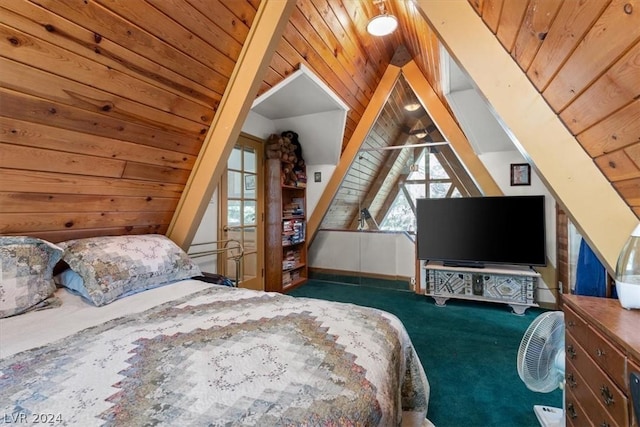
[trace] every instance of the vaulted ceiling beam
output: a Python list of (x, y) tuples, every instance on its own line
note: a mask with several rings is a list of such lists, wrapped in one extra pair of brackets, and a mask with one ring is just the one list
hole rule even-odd
[(476, 13), (468, 1), (416, 0), (417, 5), (443, 43), (470, 77), (512, 136), (523, 156), (531, 161), (533, 167), (555, 199), (567, 213), (582, 235), (599, 257), (610, 273), (614, 272), (618, 255), (625, 241), (639, 221), (636, 216), (540, 94), (526, 75)]
[(481, 196), (481, 193), (471, 178), (464, 169), (464, 167), (457, 158), (455, 153), (449, 145), (444, 147), (439, 147), (439, 152), (436, 156), (437, 158), (445, 169), (450, 177), (458, 187), (459, 191), (466, 196)]
[(445, 147), (450, 149), (447, 150), (448, 155), (444, 153), (444, 148), (440, 148), (436, 154), (433, 154), (451, 180), (452, 185), (450, 187), (447, 193), (448, 197), (454, 187), (459, 189), (460, 193), (464, 195), (464, 196), (468, 196), (469, 194), (466, 188), (462, 183), (453, 166), (454, 162), (450, 162), (449, 156), (453, 154), (449, 147)]
[(406, 178), (406, 175), (400, 174), (396, 178), (394, 183), (386, 197), (376, 217), (376, 221), (380, 224), (384, 220), (384, 216), (388, 211), (395, 200), (401, 188), (400, 184), (402, 178)]
[(452, 146), (462, 162), (467, 168), (470, 174), (476, 181), (483, 194), (488, 195), (501, 195), (502, 192), (482, 162), (475, 153), (468, 140), (449, 111), (444, 105), (417, 66), (414, 61), (410, 61), (401, 69), (406, 80), (444, 137)]
[(328, 210), (332, 201), (348, 171), (351, 165), (354, 161), (363, 142), (374, 125), (388, 98), (392, 91), (397, 80), (400, 75), (401, 69), (393, 65), (389, 65), (381, 79), (375, 91), (342, 154), (339, 162), (315, 208), (307, 224), (307, 237), (310, 243), (315, 236), (324, 216)]
[[(363, 208), (369, 208), (383, 185), (387, 177), (392, 169), (402, 150), (396, 149), (388, 152), (382, 165), (376, 173), (376, 177), (367, 190), (365, 195), (362, 200), (361, 204)], [(405, 145), (411, 134), (403, 131), (398, 133), (396, 138), (389, 146), (400, 146)], [(416, 124), (420, 122), (421, 117), (414, 118), (410, 117), (405, 122), (404, 127), (410, 131), (414, 128)], [(356, 212), (351, 221), (349, 229), (354, 229), (358, 226), (359, 212)], [(370, 212), (374, 217), (378, 218), (378, 211)]]
[(190, 246), (215, 189), (226, 167), (226, 162), (241, 131), (242, 127), (261, 84), (265, 73), (291, 14), (295, 6), (295, 2), (285, 1), (262, 1), (259, 7), (240, 55), (215, 115), (197, 159), (168, 229), (167, 236), (185, 250)]

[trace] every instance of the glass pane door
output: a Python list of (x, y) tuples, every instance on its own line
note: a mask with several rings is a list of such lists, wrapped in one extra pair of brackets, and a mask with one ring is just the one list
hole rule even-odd
[(241, 136), (233, 150), (227, 162), (227, 170), (222, 180), (221, 203), (221, 225), (223, 239), (230, 240), (228, 246), (233, 246), (237, 240), (242, 246), (245, 254), (240, 261), (236, 255), (237, 251), (229, 250), (224, 263), (221, 267), (226, 275), (233, 278), (239, 270), (240, 286), (260, 290), (264, 288), (262, 273), (263, 266), (262, 241), (262, 227), (258, 226), (262, 219), (262, 178), (261, 174), (262, 156), (262, 142), (246, 136)]

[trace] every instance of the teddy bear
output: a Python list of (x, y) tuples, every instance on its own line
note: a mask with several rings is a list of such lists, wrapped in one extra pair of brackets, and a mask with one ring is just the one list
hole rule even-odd
[(295, 186), (298, 180), (297, 176), (290, 165), (288, 164), (283, 164), (281, 177), (282, 175), (282, 180), (283, 184), (288, 185)]
[(293, 153), (289, 154), (288, 157), (290, 162), (293, 163), (293, 171), (298, 172), (303, 171), (305, 166), (305, 162), (302, 153), (302, 148), (298, 138), (299, 138), (297, 133), (293, 131), (289, 130), (281, 133), (281, 135), (289, 140), (293, 147)]
[(285, 140), (285, 138), (276, 134), (271, 134), (266, 142), (266, 157), (269, 159), (280, 159), (282, 155), (284, 147), (288, 143)]

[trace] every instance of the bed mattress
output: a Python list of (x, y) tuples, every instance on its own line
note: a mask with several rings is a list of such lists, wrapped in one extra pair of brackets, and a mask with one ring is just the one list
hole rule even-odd
[(429, 391), (428, 381), (403, 325), (395, 316), (379, 310), (347, 304), (213, 285), (191, 279), (137, 294), (98, 308), (63, 290), (57, 292), (63, 303), (60, 307), (0, 320), (0, 417), (33, 422), (35, 416), (48, 415), (50, 420), (68, 425), (210, 425), (215, 426), (346, 425), (381, 426), (404, 425), (425, 425)]

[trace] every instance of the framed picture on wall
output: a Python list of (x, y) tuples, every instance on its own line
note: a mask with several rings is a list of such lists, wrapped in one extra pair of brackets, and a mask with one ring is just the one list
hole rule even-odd
[(256, 186), (256, 176), (254, 175), (245, 175), (245, 190), (255, 190)]
[(526, 163), (520, 163), (516, 164), (510, 164), (511, 174), (511, 186), (526, 185), (531, 185), (531, 173), (530, 164)]

